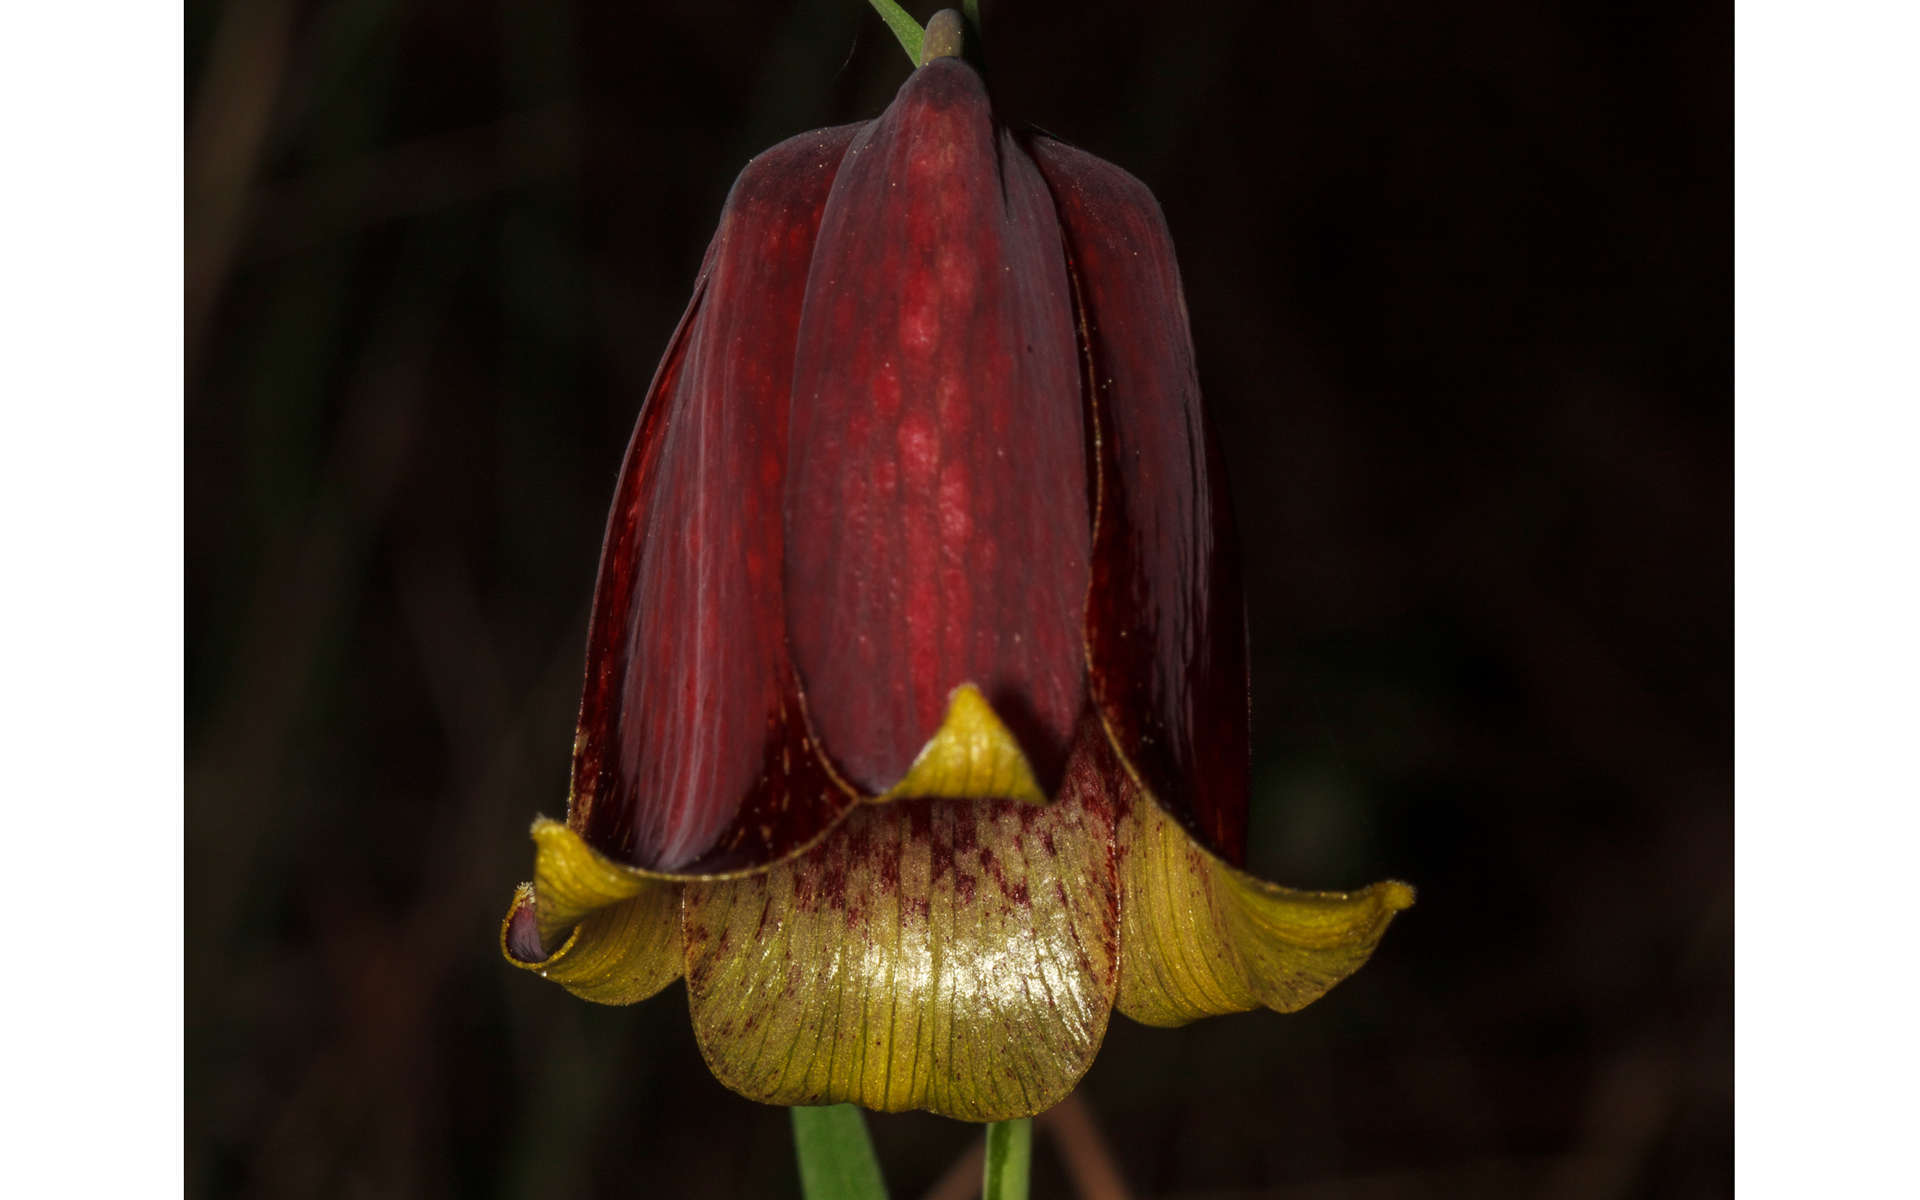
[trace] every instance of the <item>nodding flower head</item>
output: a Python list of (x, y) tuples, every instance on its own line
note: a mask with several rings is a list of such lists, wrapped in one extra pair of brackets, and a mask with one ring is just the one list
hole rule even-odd
[(973, 66), (936, 48), (877, 121), (801, 134), (755, 157), (732, 188), (687, 308), (646, 397), (616, 486), (596, 588), (566, 822), (536, 821), (535, 880), (519, 888), (501, 933), (505, 956), (592, 1001), (631, 1004), (685, 977), (695, 1032), (714, 1075), (747, 1098), (785, 1105), (842, 1102), (992, 1121), (1041, 1111), (1068, 1093), (1091, 1063), (1113, 1009), (1154, 1026), (1258, 1007), (1295, 1011), (1362, 965), (1412, 891), (1393, 881), (1352, 893), (1293, 892), (1244, 873), (1249, 771), (1247, 659), (1239, 568), (1220, 456), (1203, 412), (1174, 250), (1156, 200), (1128, 173), (1058, 140), (1002, 125)]

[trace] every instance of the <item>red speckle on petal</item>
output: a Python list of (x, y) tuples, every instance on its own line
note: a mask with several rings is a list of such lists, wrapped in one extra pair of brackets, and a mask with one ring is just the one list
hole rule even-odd
[(901, 345), (909, 352), (924, 356), (934, 348), (938, 338), (940, 321), (939, 298), (926, 274), (915, 274), (910, 286), (903, 295), (899, 326)]
[(869, 379), (870, 398), (874, 415), (881, 420), (890, 421), (894, 419), (899, 410), (901, 399), (901, 389), (898, 369), (890, 360), (881, 363), (872, 373)]
[(938, 282), (943, 295), (954, 308), (963, 310), (972, 303), (978, 279), (978, 270), (975, 256), (964, 247), (950, 243), (941, 247), (936, 258)]
[(951, 462), (942, 472), (939, 487), (939, 511), (942, 536), (952, 541), (962, 541), (969, 537), (972, 527), (968, 473), (964, 465)]
[(953, 371), (941, 375), (935, 382), (935, 396), (937, 416), (944, 428), (958, 429), (965, 428), (969, 412), (968, 395), (963, 371)]
[(939, 437), (932, 425), (923, 419), (909, 418), (901, 422), (897, 435), (900, 462), (908, 486), (917, 489), (925, 489), (933, 484), (939, 468)]
[(995, 121), (980, 77), (964, 62), (941, 60), (917, 70), (894, 104), (849, 153), (824, 212), (795, 350), (791, 452), (785, 501), (787, 629), (817, 735), (846, 780), (875, 793), (895, 784), (937, 727), (953, 687), (975, 681), (1009, 722), (1047, 791), (1057, 782), (1086, 691), (1081, 637), (1090, 541), (1085, 416), (1070, 291), (1054, 202), (1022, 143)]
[(696, 873), (767, 863), (809, 841), (844, 812), (850, 801), (806, 749), (784, 629), (782, 514), (793, 354), (815, 239), (840, 153), (865, 127), (845, 127), (792, 140), (757, 157), (734, 185), (690, 307), (646, 396), (617, 484), (596, 584), (569, 802), (569, 824), (601, 853), (639, 866)]

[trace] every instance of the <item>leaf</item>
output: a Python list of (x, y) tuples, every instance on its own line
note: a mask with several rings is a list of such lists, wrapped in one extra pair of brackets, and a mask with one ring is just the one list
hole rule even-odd
[(887, 1193), (881, 1171), (860, 1110), (849, 1103), (822, 1107), (794, 1107), (790, 1109), (804, 1197), (808, 1200), (886, 1200)]

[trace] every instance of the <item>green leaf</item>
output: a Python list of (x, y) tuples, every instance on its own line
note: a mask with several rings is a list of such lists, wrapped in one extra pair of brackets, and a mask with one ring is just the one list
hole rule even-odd
[(914, 65), (919, 65), (923, 28), (893, 0), (868, 0), (870, 5), (892, 31)]
[(887, 1191), (860, 1109), (850, 1103), (823, 1107), (796, 1107), (790, 1108), (804, 1200), (887, 1200)]
[(1030, 1117), (989, 1124), (986, 1135), (986, 1148), (983, 1185), (983, 1200), (1028, 1200), (1032, 1141), (1032, 1121)]

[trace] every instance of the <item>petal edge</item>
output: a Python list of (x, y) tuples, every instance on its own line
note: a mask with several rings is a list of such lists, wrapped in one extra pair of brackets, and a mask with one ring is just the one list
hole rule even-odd
[(1040, 134), (1027, 143), (1054, 199), (1062, 230), (1085, 358), (1087, 398), (1096, 451), (1096, 523), (1083, 624), (1089, 688), (1122, 759), (1167, 810), (1229, 862), (1244, 862), (1249, 771), (1249, 706), (1245, 619), (1230, 502), (1219, 448), (1203, 407), (1173, 243), (1158, 205), (1144, 184), (1114, 165)]
[(856, 801), (827, 778), (800, 724), (798, 687), (787, 651), (781, 591), (783, 542), (781, 513), (793, 347), (820, 214), (843, 154), (862, 127), (844, 126), (799, 135), (754, 157), (734, 183), (688, 308), (648, 391), (619, 474), (597, 574), (568, 808), (569, 823), (609, 857), (661, 872), (691, 876), (765, 864), (814, 841)]
[(1300, 1010), (1358, 969), (1370, 957), (1395, 915), (1414, 903), (1414, 889), (1391, 879), (1352, 893), (1299, 891), (1263, 881), (1224, 862), (1195, 841), (1172, 817), (1129, 782), (1123, 785), (1118, 832), (1121, 890), (1120, 974), (1116, 1008), (1139, 1023), (1170, 1028), (1201, 1018), (1265, 1007), (1281, 1013)]

